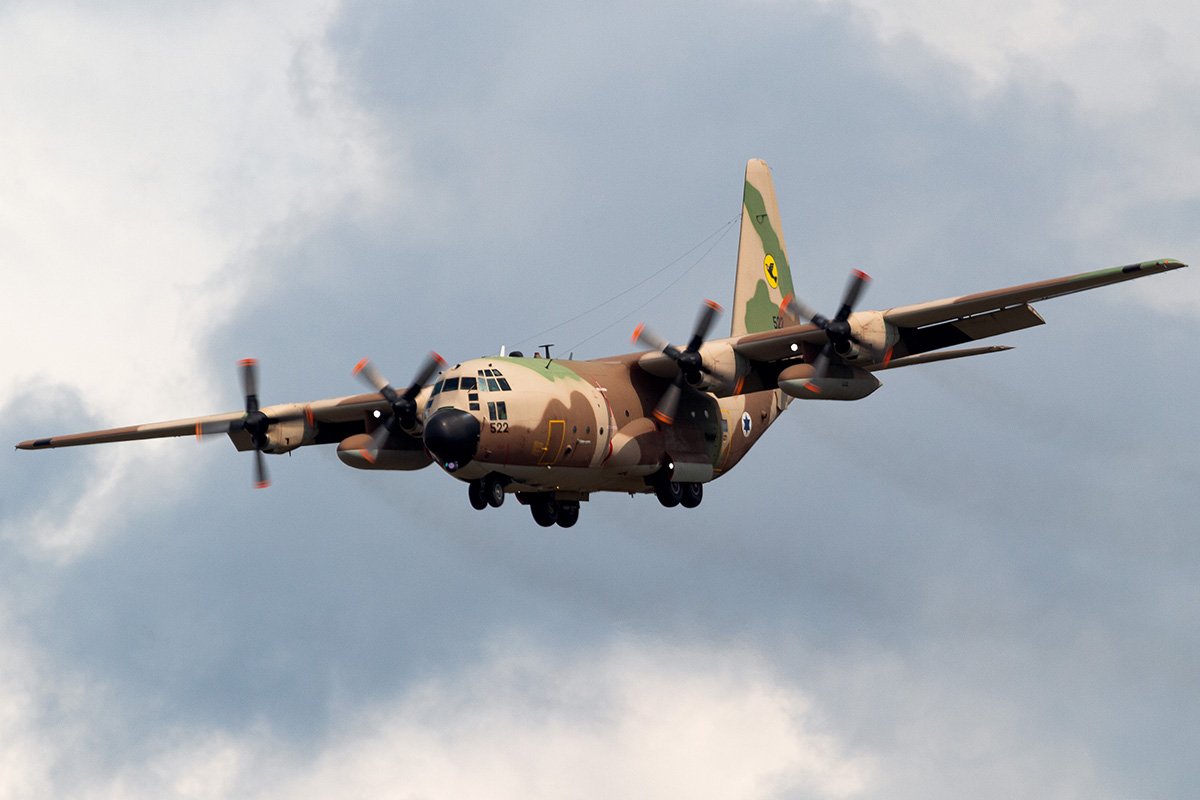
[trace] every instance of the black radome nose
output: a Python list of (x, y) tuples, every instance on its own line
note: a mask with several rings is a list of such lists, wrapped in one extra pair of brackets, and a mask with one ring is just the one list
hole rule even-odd
[(477, 419), (468, 412), (457, 409), (444, 409), (436, 412), (425, 422), (423, 436), (424, 445), (434, 457), (449, 471), (454, 471), (469, 462), (473, 458), (480, 439), (481, 427)]

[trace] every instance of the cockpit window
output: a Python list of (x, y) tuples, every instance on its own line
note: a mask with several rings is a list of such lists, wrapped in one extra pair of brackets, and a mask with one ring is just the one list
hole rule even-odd
[(464, 377), (461, 378), (460, 389), (466, 391), (476, 391), (476, 378), (472, 377)]
[(446, 378), (443, 384), (442, 389), (443, 392), (450, 392), (458, 390), (459, 386), (459, 378), (457, 377)]
[(480, 391), (489, 391), (493, 392), (502, 391), (511, 391), (511, 386), (498, 369), (490, 368), (478, 370), (478, 385)]
[(440, 378), (436, 383), (431, 393), (431, 396), (440, 393), (443, 385), (443, 382)]

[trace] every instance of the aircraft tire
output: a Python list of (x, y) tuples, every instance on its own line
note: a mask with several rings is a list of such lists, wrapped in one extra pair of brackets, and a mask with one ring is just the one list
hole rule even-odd
[(682, 486), (682, 495), (679, 503), (686, 508), (696, 508), (702, 502), (703, 496), (703, 483), (684, 483)]
[(655, 493), (659, 501), (664, 507), (671, 508), (680, 504), (683, 493), (681, 483), (674, 481), (661, 481), (655, 485)]
[(473, 480), (468, 485), (468, 495), (471, 506), (477, 510), (484, 510), (488, 505), (488, 501), (485, 495), (482, 481), (478, 480)]
[(500, 480), (494, 477), (489, 477), (482, 479), (482, 491), (488, 505), (494, 508), (498, 508), (503, 504), (505, 497), (504, 487)]
[(575, 525), (578, 520), (580, 508), (579, 503), (562, 503), (558, 504), (557, 515), (557, 525), (563, 528), (569, 528)]
[(558, 517), (558, 505), (553, 499), (539, 499), (530, 504), (531, 513), (536, 523), (542, 527), (550, 527), (556, 524)]

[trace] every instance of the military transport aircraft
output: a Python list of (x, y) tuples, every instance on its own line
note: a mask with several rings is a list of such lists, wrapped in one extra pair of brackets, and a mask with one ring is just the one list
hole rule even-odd
[(796, 298), (769, 167), (757, 158), (747, 164), (730, 335), (725, 339), (707, 340), (720, 306), (707, 300), (688, 341), (681, 347), (639, 325), (632, 338), (647, 351), (587, 360), (527, 357), (519, 353), (478, 358), (449, 366), (432, 353), (406, 389), (398, 390), (365, 358), (354, 371), (374, 392), (312, 402), (259, 406), (255, 360), (240, 362), (245, 411), (24, 441), (16, 447), (31, 450), (184, 435), (227, 434), (239, 451), (254, 451), (256, 486), (268, 486), (264, 457), (315, 444), (335, 444), (344, 464), (361, 469), (414, 470), (434, 464), (466, 484), (474, 508), (498, 507), (513, 493), (541, 526), (574, 526), (581, 503), (597, 492), (654, 493), (664, 506), (694, 508), (702, 501), (704, 485), (732, 470), (792, 400), (859, 400), (881, 386), (874, 373), (888, 369), (1007, 350), (1003, 345), (943, 349), (1044, 323), (1030, 303), (1187, 266), (1171, 259), (1156, 260), (881, 311), (853, 311), (869, 277), (854, 271), (842, 302), (833, 317), (825, 317)]

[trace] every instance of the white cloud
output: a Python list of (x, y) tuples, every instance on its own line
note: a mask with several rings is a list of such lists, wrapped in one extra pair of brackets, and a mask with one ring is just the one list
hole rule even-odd
[[(115, 10), (67, 3), (17, 4), (0, 13), (0, 105), (6, 110), (0, 141), (6, 172), (0, 187), (0, 254), (9, 302), (0, 323), (0, 335), (8, 344), (0, 374), (0, 404), (31, 382), (75, 386), (87, 400), (87, 413), (102, 425), (122, 425), (220, 410), (208, 377), (218, 366), (200, 361), (197, 349), (249, 294), (266, 292), (279, 277), (255, 270), (245, 255), (280, 226), (294, 227), (348, 202), (370, 214), (387, 195), (378, 177), (383, 156), (371, 120), (338, 92), (337, 63), (322, 40), (337, 4), (321, 0), (306, 3), (198, 4)], [(144, 445), (129, 457), (112, 456), (108, 475), (91, 483), (76, 506), (89, 511), (55, 533), (34, 519), (16, 522), (24, 541), (56, 540), (52, 550), (65, 555), (82, 545), (116, 505), (115, 487), (141, 487), (149, 496), (166, 490), (163, 463), (184, 451)], [(64, 418), (61, 430), (28, 432), (29, 437), (75, 431), (80, 423)], [(229, 265), (241, 256), (246, 267), (233, 272)], [(232, 363), (219, 376), (233, 382)]]
[[(703, 649), (673, 650), (626, 643), (601, 653), (566, 658), (513, 642), (462, 676), (432, 679), (375, 708), (346, 712), (316, 756), (303, 753), (262, 726), (238, 736), (224, 731), (170, 732), (141, 760), (126, 758), (112, 771), (78, 759), (71, 748), (53, 745), (54, 734), (27, 723), (14, 741), (41, 756), (9, 774), (0, 796), (24, 796), (22, 789), (92, 798), (546, 797), (551, 798), (629, 797), (776, 797), (796, 791), (835, 799), (859, 796), (872, 785), (871, 759), (853, 754), (821, 725), (805, 694), (773, 674), (754, 653)], [(94, 704), (86, 714), (114, 713)], [(79, 746), (104, 746), (99, 742), (74, 742)]]

